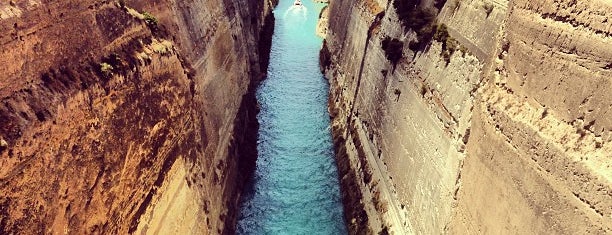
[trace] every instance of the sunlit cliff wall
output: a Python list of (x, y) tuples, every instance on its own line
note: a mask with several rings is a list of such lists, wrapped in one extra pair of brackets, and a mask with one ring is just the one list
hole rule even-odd
[[(382, 232), (430, 234), (447, 233), (473, 234), (524, 233), (603, 234), (612, 232), (612, 100), (612, 3), (606, 0), (574, 1), (567, 0), (505, 1), (472, 0), (420, 1), (417, 8), (432, 9), (436, 16), (429, 39), (421, 45), (415, 43), (426, 30), (414, 30), (404, 27), (392, 1), (378, 0), (353, 1), (335, 0), (330, 3), (329, 27), (320, 60), (331, 85), (329, 103), (339, 169), (341, 173), (346, 219), (352, 233)], [(401, 58), (393, 64), (392, 40), (399, 48)]]

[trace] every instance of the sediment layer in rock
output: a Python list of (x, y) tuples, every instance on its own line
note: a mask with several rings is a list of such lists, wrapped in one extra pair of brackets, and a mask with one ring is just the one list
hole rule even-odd
[[(422, 233), (532, 233), (603, 234), (612, 232), (612, 180), (612, 127), (610, 123), (612, 63), (610, 25), (612, 6), (604, 0), (582, 2), (559, 0), (521, 1), (450, 0), (431, 8), (437, 16), (427, 44), (414, 43), (428, 28), (407, 29), (395, 10), (394, 2), (385, 0), (357, 1), (334, 0), (330, 5), (329, 29), (321, 59), (331, 86), (329, 102), (339, 168), (341, 172), (347, 223), (353, 233), (371, 232)], [(394, 63), (394, 51), (389, 48), (399, 48), (401, 58)]]
[(16, 0), (0, 3), (0, 89), (0, 202), (0, 233), (18, 232), (31, 234), (60, 233), (82, 234), (89, 233), (116, 234), (171, 231), (206, 233), (232, 232), (240, 187), (254, 160), (255, 108), (253, 86), (265, 70), (271, 32), (271, 1), (265, 1), (77, 1), (65, 0), (52, 2)]

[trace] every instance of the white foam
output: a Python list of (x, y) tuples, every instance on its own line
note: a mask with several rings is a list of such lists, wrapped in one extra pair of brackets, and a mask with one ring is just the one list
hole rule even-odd
[(300, 6), (296, 5), (293, 5), (286, 11), (284, 15), (284, 19), (287, 19), (288, 16), (295, 17), (301, 15), (303, 18), (303, 20), (306, 20), (307, 16), (307, 10), (308, 10), (305, 6), (301, 5)]

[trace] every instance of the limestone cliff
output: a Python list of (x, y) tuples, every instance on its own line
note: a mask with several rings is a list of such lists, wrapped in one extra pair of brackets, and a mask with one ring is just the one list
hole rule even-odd
[(352, 233), (436, 234), (441, 233), (482, 234), (516, 233), (521, 234), (604, 234), (612, 232), (612, 98), (612, 2), (605, 0), (578, 1), (564, 0), (460, 0), (437, 1), (335, 0), (330, 3), (329, 28), (321, 56), (321, 63), (331, 84), (329, 103), (339, 169), (341, 173), (346, 219)]
[(272, 23), (271, 2), (239, 0), (153, 1), (130, 0), (108, 1), (96, 0), (74, 1), (11, 0), (0, 2), (0, 199), (0, 234), (20, 233), (29, 234), (65, 233), (76, 234), (109, 234), (173, 232), (206, 234), (232, 232), (240, 189), (244, 177), (252, 166), (255, 156), (256, 112), (253, 88), (266, 69)]
[(324, 38), (325, 38), (327, 33), (329, 22), (328, 24), (329, 14), (329, 10), (328, 6), (324, 6), (326, 7), (323, 7), (320, 13), (318, 22), (316, 28), (315, 32), (317, 36)]

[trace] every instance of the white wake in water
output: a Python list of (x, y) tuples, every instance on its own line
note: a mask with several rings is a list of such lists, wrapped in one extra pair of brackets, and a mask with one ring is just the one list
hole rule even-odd
[(300, 21), (306, 21), (307, 17), (307, 9), (305, 6), (301, 6), (293, 5), (286, 11), (284, 15), (284, 19), (287, 19), (287, 17), (291, 16), (292, 18), (299, 17), (301, 18)]
[(237, 235), (281, 234), (294, 235), (347, 235), (343, 216), (339, 178), (335, 162), (330, 126), (330, 120), (327, 108), (329, 85), (320, 72), (319, 53), (323, 40), (314, 34), (318, 20), (318, 10), (324, 6), (309, 0), (302, 0), (304, 6), (295, 6), (294, 0), (281, 0), (274, 13), (276, 17), (267, 77), (258, 86), (256, 95), (260, 110), (257, 116), (259, 124), (257, 150), (258, 154), (255, 171), (244, 188), (241, 198), (241, 207), (236, 230)]

